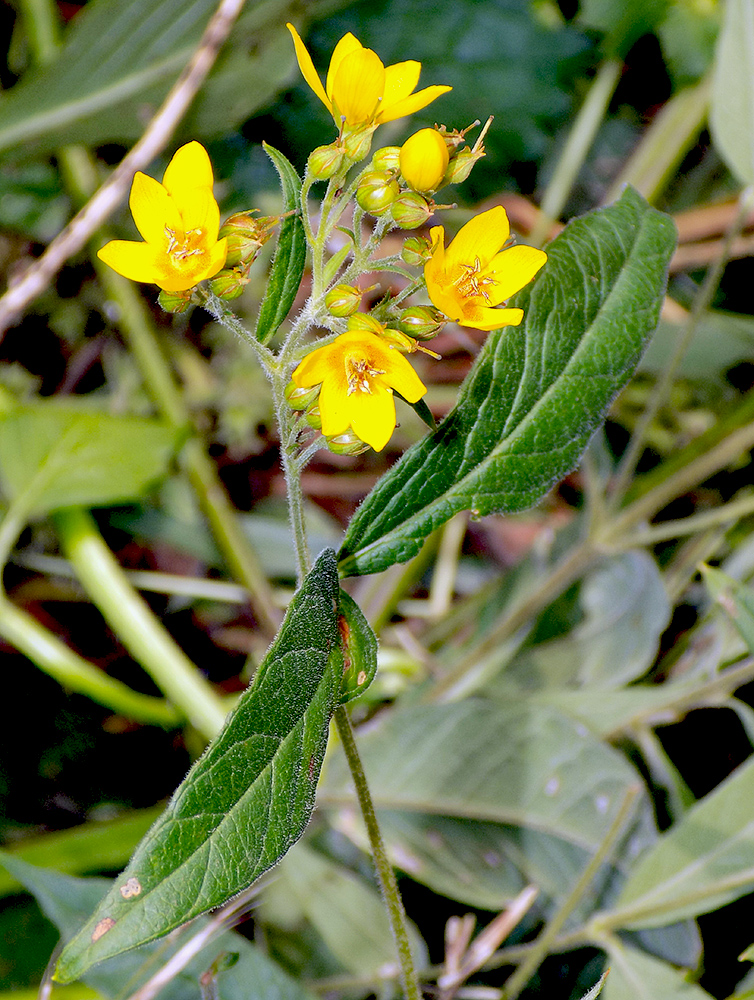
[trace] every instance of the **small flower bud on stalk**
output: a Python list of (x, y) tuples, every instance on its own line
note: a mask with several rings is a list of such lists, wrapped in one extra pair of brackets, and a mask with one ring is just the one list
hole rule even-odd
[(227, 237), (228, 252), (225, 263), (226, 268), (242, 265), (247, 271), (264, 245), (268, 241), (281, 217), (279, 216), (252, 218), (252, 212), (239, 212), (227, 219), (220, 230), (220, 237)]
[(400, 168), (400, 147), (396, 146), (387, 146), (379, 149), (373, 154), (371, 164), (375, 170), (387, 170), (397, 172)]
[(317, 399), (319, 395), (320, 387), (316, 386), (312, 388), (300, 388), (292, 381), (287, 384), (284, 394), (287, 401), (291, 409), (299, 411), (307, 410)]
[(325, 296), (325, 304), (329, 312), (335, 317), (349, 317), (359, 309), (363, 295), (362, 289), (350, 285), (338, 284), (328, 291)]
[(399, 317), (399, 325), (402, 332), (420, 340), (430, 339), (435, 336), (446, 322), (446, 318), (437, 309), (427, 306), (413, 306), (404, 310)]
[(327, 180), (336, 175), (343, 169), (345, 161), (344, 150), (336, 143), (316, 147), (310, 155), (307, 162), (308, 169), (311, 175), (318, 180)]
[(183, 292), (168, 292), (161, 290), (158, 296), (158, 301), (163, 310), (169, 313), (180, 314), (186, 311), (192, 301), (193, 288)]
[(460, 132), (444, 133), (444, 127), (440, 126), (445, 139), (450, 147), (450, 161), (443, 180), (443, 184), (460, 183), (467, 179), (475, 163), (485, 155), (483, 141), (493, 119), (491, 116), (487, 121), (474, 145), (471, 149), (467, 148), (458, 148), (463, 144), (465, 135), (469, 130), (477, 125), (478, 121)]
[(385, 326), (368, 313), (355, 313), (348, 318), (347, 327), (347, 331), (356, 331), (367, 332), (378, 335), (383, 335)]
[(305, 419), (309, 426), (316, 430), (321, 430), (322, 425), (322, 421), (319, 406), (317, 403), (313, 403), (305, 412)]
[(430, 258), (432, 251), (431, 241), (428, 238), (419, 236), (412, 236), (405, 240), (401, 253), (401, 257), (404, 262), (412, 266), (422, 266)]
[(424, 193), (434, 192), (442, 185), (449, 161), (449, 150), (443, 135), (435, 129), (425, 128), (416, 133), (407, 140), (400, 149), (400, 169), (404, 179), (413, 191)]
[(223, 270), (210, 280), (210, 286), (213, 293), (218, 297), (227, 301), (231, 301), (239, 297), (242, 293), (249, 280), (247, 268), (232, 268)]
[(427, 354), (438, 361), (442, 356), (420, 344), (413, 338), (400, 331), (384, 327), (381, 336), (391, 344), (391, 346), (402, 352), (411, 354), (417, 351)]
[(370, 446), (357, 437), (352, 430), (349, 429), (338, 435), (326, 438), (327, 446), (329, 450), (336, 454), (351, 456), (356, 456), (361, 454), (368, 450)]
[(391, 206), (392, 218), (400, 228), (408, 230), (418, 228), (425, 224), (433, 214), (435, 204), (430, 204), (422, 195), (412, 191), (401, 193)]
[(371, 171), (364, 174), (359, 180), (356, 193), (356, 201), (363, 210), (375, 216), (379, 216), (385, 213), (400, 194), (400, 189), (391, 171)]
[(341, 138), (342, 147), (347, 158), (354, 163), (362, 161), (368, 156), (371, 149), (372, 136), (377, 126), (373, 125), (351, 127), (344, 129)]

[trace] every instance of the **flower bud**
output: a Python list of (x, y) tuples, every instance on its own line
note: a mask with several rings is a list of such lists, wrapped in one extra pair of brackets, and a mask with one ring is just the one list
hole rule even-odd
[(397, 172), (400, 168), (400, 164), (399, 160), (400, 154), (400, 147), (396, 146), (387, 146), (379, 149), (373, 154), (371, 164), (374, 169), (379, 170), (387, 170)]
[(401, 256), (404, 262), (413, 266), (423, 266), (431, 255), (432, 251), (431, 241), (428, 238), (419, 236), (414, 236), (406, 239), (401, 252)]
[(385, 213), (400, 194), (400, 190), (397, 182), (390, 171), (371, 171), (362, 175), (358, 183), (356, 194), (356, 201), (363, 210), (375, 216), (379, 216)]
[(172, 292), (161, 290), (158, 297), (158, 301), (163, 310), (169, 313), (180, 314), (186, 311), (191, 303), (193, 288), (186, 291)]
[(462, 148), (450, 161), (444, 180), (445, 184), (455, 184), (460, 183), (467, 179), (473, 167), (477, 160), (481, 159), (484, 153), (474, 153), (470, 148)]
[(316, 430), (321, 430), (322, 423), (320, 411), (318, 403), (314, 403), (308, 407), (305, 413), (305, 419), (309, 426)]
[(343, 150), (338, 144), (334, 144), (320, 146), (314, 149), (308, 159), (307, 166), (311, 175), (318, 180), (327, 180), (340, 172), (344, 165), (345, 157)]
[(380, 336), (384, 334), (385, 326), (376, 319), (371, 314), (357, 312), (349, 317), (347, 323), (347, 331), (365, 331)]
[(388, 328), (384, 328), (381, 332), (382, 339), (386, 340), (391, 346), (405, 353), (414, 353), (416, 350), (416, 344), (410, 337), (400, 331)]
[(371, 147), (372, 136), (377, 126), (373, 124), (365, 126), (357, 126), (353, 128), (348, 128), (343, 132), (342, 143), (345, 154), (351, 162), (359, 162), (366, 158), (369, 154)]
[(411, 136), (402, 146), (400, 152), (400, 169), (405, 181), (415, 192), (432, 192), (441, 186), (448, 166), (449, 158), (448, 148), (444, 139), (436, 129), (425, 128)]
[(445, 323), (445, 317), (437, 309), (427, 306), (413, 306), (404, 310), (399, 317), (399, 323), (400, 329), (411, 337), (419, 340), (432, 339)]
[(241, 269), (222, 269), (215, 277), (210, 280), (210, 288), (215, 295), (222, 299), (230, 301), (239, 297), (242, 293), (249, 280), (247, 272)]
[(311, 388), (303, 388), (297, 387), (293, 381), (290, 381), (286, 387), (284, 394), (287, 401), (291, 409), (299, 411), (307, 410), (318, 398), (320, 390), (320, 386), (318, 385)]
[(242, 264), (247, 270), (258, 254), (260, 249), (269, 239), (279, 220), (279, 216), (253, 218), (251, 212), (239, 212), (228, 218), (219, 231), (218, 239), (227, 238), (227, 253), (225, 265), (228, 269)]
[(338, 435), (326, 438), (327, 445), (328, 449), (337, 454), (351, 456), (360, 455), (369, 449), (369, 445), (365, 443), (352, 432), (351, 428)]
[(326, 293), (325, 298), (326, 307), (333, 316), (340, 317), (347, 317), (356, 312), (361, 302), (363, 294), (362, 290), (350, 285), (340, 284), (335, 286)]
[(401, 193), (391, 206), (391, 213), (394, 220), (399, 227), (405, 229), (411, 229), (418, 228), (427, 222), (433, 213), (433, 209), (422, 195), (412, 191)]

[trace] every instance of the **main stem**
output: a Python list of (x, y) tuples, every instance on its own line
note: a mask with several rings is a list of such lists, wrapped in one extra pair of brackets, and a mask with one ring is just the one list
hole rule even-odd
[(366, 827), (382, 893), (387, 909), (391, 927), (398, 953), (402, 982), (407, 1000), (420, 1000), (421, 993), (411, 953), (405, 912), (396, 882), (394, 871), (387, 857), (363, 766), (359, 755), (347, 709), (341, 705), (335, 712), (334, 717), (355, 786), (360, 807)]

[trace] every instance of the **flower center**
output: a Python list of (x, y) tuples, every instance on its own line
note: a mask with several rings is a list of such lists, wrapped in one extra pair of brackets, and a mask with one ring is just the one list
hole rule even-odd
[(351, 395), (358, 390), (371, 395), (371, 386), (370, 379), (386, 374), (385, 370), (375, 369), (371, 364), (368, 358), (361, 354), (347, 354), (345, 360), (345, 367), (348, 386), (347, 395)]
[(457, 285), (459, 293), (465, 298), (481, 295), (485, 300), (489, 301), (487, 286), (494, 286), (497, 282), (493, 277), (481, 274), (481, 263), (479, 257), (476, 257), (473, 265), (461, 263), (460, 266), (462, 270), (461, 274), (454, 280), (453, 284)]
[(166, 251), (175, 267), (181, 267), (191, 258), (205, 253), (204, 247), (198, 244), (203, 243), (204, 231), (200, 228), (189, 230), (184, 233), (177, 231), (165, 225), (165, 234), (168, 239), (168, 244)]

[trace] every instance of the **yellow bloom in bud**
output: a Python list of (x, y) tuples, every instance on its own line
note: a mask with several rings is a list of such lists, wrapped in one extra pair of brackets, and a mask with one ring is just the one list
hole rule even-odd
[(451, 319), (463, 326), (489, 331), (508, 325), (517, 326), (523, 318), (523, 310), (516, 308), (494, 309), (530, 282), (547, 260), (547, 256), (542, 250), (518, 244), (501, 250), (508, 239), (510, 231), (506, 212), (500, 205), (475, 217), (462, 228), (448, 247), (444, 247), (444, 231), (442, 227), (433, 227), (430, 233), (433, 245), (432, 255), (426, 263), (424, 272), (428, 294), (433, 304)]
[(355, 330), (341, 335), (332, 342), (311, 352), (293, 372), (292, 381), (302, 389), (321, 384), (319, 403), (323, 435), (330, 438), (343, 434), (350, 428), (356, 436), (378, 452), (385, 447), (396, 425), (396, 416), (393, 389), (410, 402), (416, 402), (428, 391), (405, 357), (377, 335), (365, 331)]
[(293, 38), (299, 67), (307, 83), (331, 113), (338, 127), (343, 123), (348, 127), (389, 122), (416, 112), (452, 88), (448, 86), (435, 86), (413, 93), (419, 79), (421, 64), (416, 61), (408, 61), (386, 67), (373, 50), (366, 48), (349, 32), (337, 43), (332, 55), (324, 88), (310, 56), (295, 28), (289, 22), (287, 26)]
[(226, 263), (227, 243), (225, 238), (218, 240), (219, 226), (219, 209), (213, 194), (213, 173), (207, 151), (196, 141), (183, 145), (174, 155), (165, 172), (162, 184), (141, 172), (134, 174), (129, 204), (137, 227), (145, 242), (112, 240), (98, 251), (98, 257), (120, 274), (132, 280), (156, 284), (166, 292), (177, 292), (191, 289), (201, 281), (218, 273)]
[(449, 163), (449, 152), (446, 142), (436, 129), (426, 128), (417, 132), (404, 143), (400, 151), (400, 169), (404, 179), (413, 190), (419, 192), (432, 192), (440, 188)]

